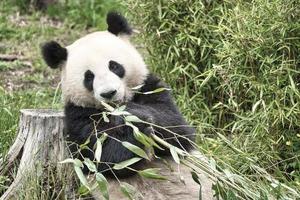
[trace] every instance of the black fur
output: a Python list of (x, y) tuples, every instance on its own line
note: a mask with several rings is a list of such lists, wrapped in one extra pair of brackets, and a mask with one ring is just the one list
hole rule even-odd
[(99, 94), (104, 98), (109, 99), (113, 99), (112, 98), (117, 92), (117, 90), (111, 90), (107, 92), (106, 92)]
[[(124, 125), (123, 119), (119, 116), (110, 116), (109, 123), (104, 122), (101, 118), (101, 112), (104, 110), (93, 108), (87, 108), (76, 106), (72, 103), (68, 103), (65, 108), (65, 124), (66, 130), (69, 136), (69, 140), (78, 144), (83, 144), (89, 137), (90, 139), (89, 145), (92, 150), (96, 140), (96, 135), (94, 131), (94, 125), (93, 120), (98, 122), (96, 125), (98, 136), (101, 136), (101, 131), (105, 131), (109, 135), (116, 138), (121, 141), (127, 141), (142, 148), (142, 146), (134, 137), (131, 128)], [(174, 126), (168, 129), (180, 135), (184, 135), (193, 141), (195, 131), (193, 128), (189, 127), (173, 101), (169, 91), (165, 90), (165, 91), (148, 95), (137, 93), (132, 100), (126, 104), (126, 110), (136, 116), (142, 119), (163, 127)], [(107, 138), (103, 145), (101, 161), (117, 163), (137, 156), (125, 148), (118, 142), (110, 138)], [(173, 134), (163, 129), (154, 127), (155, 134), (172, 144), (180, 148), (188, 150), (192, 147), (188, 140), (179, 137), (175, 138)], [(167, 86), (155, 76), (150, 74), (140, 92), (145, 92), (152, 91), (158, 88), (165, 87)], [(118, 176), (123, 177), (129, 176), (133, 174), (132, 170), (123, 169), (114, 171)], [(149, 127), (142, 123), (137, 123), (135, 125), (144, 133), (149, 135)], [(81, 152), (84, 157), (88, 157), (93, 160), (94, 158), (94, 152), (89, 150), (85, 150)], [(169, 151), (165, 150), (166, 151), (155, 149), (157, 155), (170, 155)], [(141, 167), (144, 162), (143, 160), (130, 167), (138, 169)], [(99, 170), (107, 170), (107, 165), (101, 163), (98, 167)], [(72, 151), (76, 151), (76, 146), (72, 146)], [(121, 127), (110, 129), (110, 128), (122, 125)]]
[(48, 66), (49, 66), (52, 68), (58, 68), (61, 64), (67, 60), (67, 49), (61, 46), (61, 45), (54, 41), (52, 41), (45, 43), (42, 47), (42, 54), (44, 59)]
[(127, 21), (123, 16), (116, 12), (109, 12), (107, 15), (106, 21), (108, 26), (108, 31), (114, 34), (114, 35), (118, 35), (121, 33), (130, 35), (132, 32), (132, 30)]
[(125, 74), (125, 70), (123, 66), (115, 61), (111, 60), (110, 62), (109, 60), (109, 67), (110, 71), (111, 71), (121, 78), (123, 78)]
[(87, 70), (84, 75), (84, 80), (83, 82), (84, 86), (88, 89), (86, 90), (93, 91), (93, 85), (94, 77), (94, 73), (89, 70)]

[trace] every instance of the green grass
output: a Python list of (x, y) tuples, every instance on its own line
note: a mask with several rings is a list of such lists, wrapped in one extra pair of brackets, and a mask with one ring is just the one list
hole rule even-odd
[[(66, 46), (85, 34), (99, 30), (103, 30), (106, 26), (104, 17), (109, 10), (113, 10), (121, 7), (117, 1), (113, 0), (106, 1), (102, 0), (88, 1), (60, 1), (56, 4), (43, 11), (39, 11), (29, 4), (30, 0), (5, 0), (0, 2), (0, 54), (7, 54), (16, 55), (19, 59), (13, 62), (0, 61), (0, 157), (2, 158), (6, 153), (14, 140), (18, 130), (18, 125), (20, 109), (26, 108), (62, 108), (60, 92), (56, 92), (60, 78), (60, 71), (48, 68), (42, 60), (40, 52), (40, 46), (45, 42), (52, 40), (56, 40)], [(50, 176), (45, 179), (55, 185), (50, 189), (34, 177), (30, 178), (29, 183), (23, 190), (20, 199), (56, 199), (52, 195), (59, 193), (64, 184), (57, 181), (54, 174), (53, 176), (49, 170)], [(12, 180), (11, 176), (0, 176), (0, 194), (4, 191)]]

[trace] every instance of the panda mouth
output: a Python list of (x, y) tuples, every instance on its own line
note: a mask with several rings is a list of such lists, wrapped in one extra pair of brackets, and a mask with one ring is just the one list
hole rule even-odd
[(126, 97), (125, 95), (120, 98), (121, 97), (116, 94), (117, 95), (111, 98), (105, 98), (101, 97), (99, 98), (95, 97), (95, 99), (97, 102), (101, 102), (112, 103), (118, 104), (122, 103), (126, 101)]

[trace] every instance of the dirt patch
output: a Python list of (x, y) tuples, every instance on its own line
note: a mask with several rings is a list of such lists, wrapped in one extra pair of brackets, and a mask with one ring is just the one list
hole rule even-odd
[(36, 89), (45, 87), (49, 88), (55, 88), (59, 82), (60, 80), (59, 73), (55, 72), (49, 72), (45, 66), (45, 71), (39, 71), (35, 69), (28, 62), (26, 63), (20, 64), (23, 65), (17, 68), (19, 69), (10, 69), (2, 71), (1, 71), (0, 75), (0, 79), (2, 87), (7, 91), (16, 91), (32, 89)]
[[(15, 25), (20, 27), (24, 27), (32, 25), (32, 21), (33, 20), (29, 19), (29, 16), (23, 15), (20, 14), (20, 12), (16, 12), (15, 14), (9, 16), (8, 18), (10, 23), (15, 24)], [(48, 17), (49, 16), (41, 16), (38, 23), (41, 24), (46, 25), (49, 27), (59, 28), (62, 27), (63, 23), (62, 21)]]

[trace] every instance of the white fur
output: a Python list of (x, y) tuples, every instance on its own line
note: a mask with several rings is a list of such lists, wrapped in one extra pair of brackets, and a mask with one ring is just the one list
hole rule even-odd
[[(106, 101), (99, 94), (112, 90), (118, 90), (113, 100), (116, 101), (127, 101), (131, 99), (133, 94), (132, 93), (131, 88), (142, 84), (148, 74), (148, 70), (141, 56), (126, 38), (118, 37), (107, 31), (102, 31), (86, 35), (67, 47), (68, 55), (67, 61), (62, 69), (62, 89), (64, 101), (66, 102), (70, 101), (80, 106), (99, 106), (101, 101)], [(108, 69), (110, 59), (119, 63), (125, 68), (125, 76), (121, 79), (115, 74)], [(94, 90), (90, 92), (83, 86), (84, 74), (88, 69), (93, 72), (95, 76), (93, 86)]]

